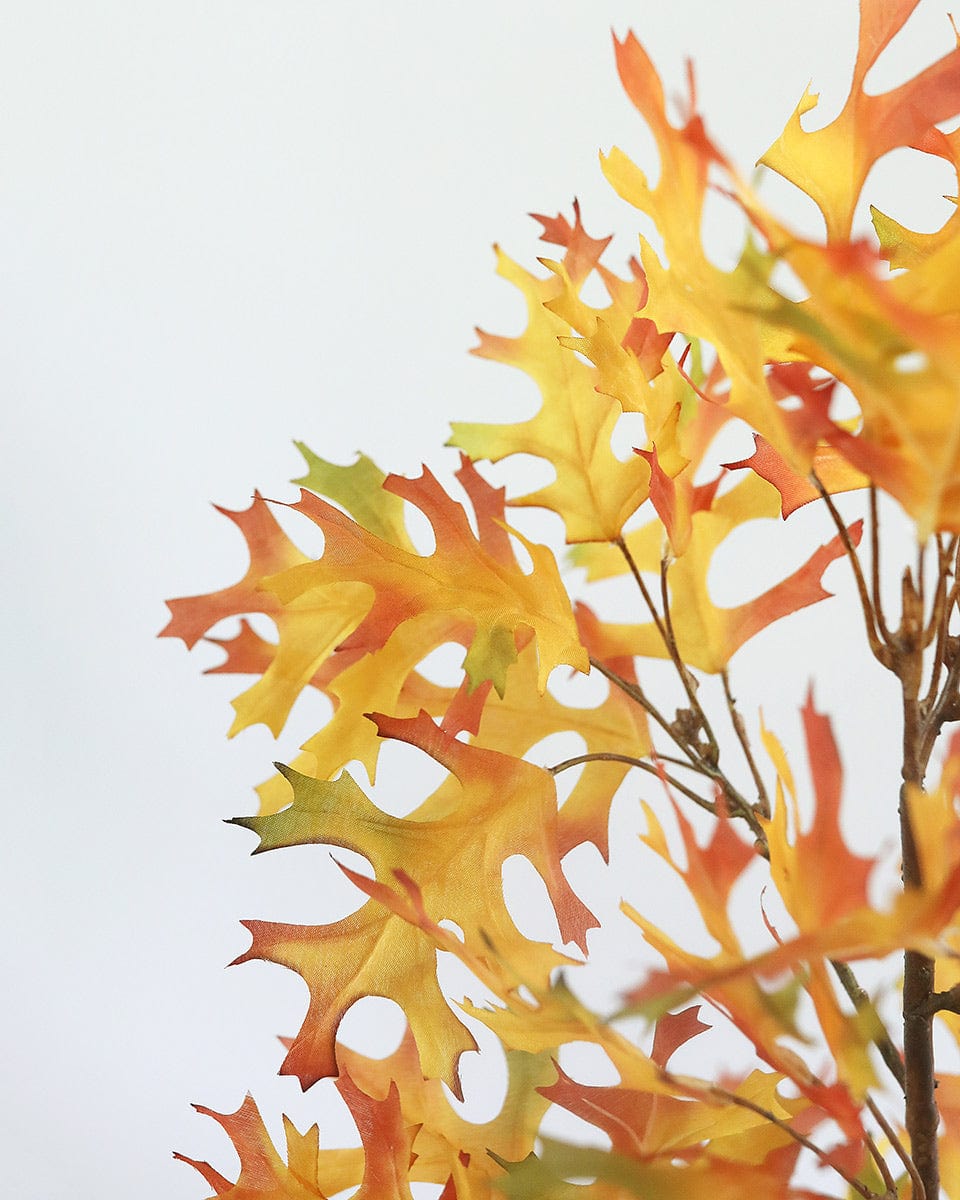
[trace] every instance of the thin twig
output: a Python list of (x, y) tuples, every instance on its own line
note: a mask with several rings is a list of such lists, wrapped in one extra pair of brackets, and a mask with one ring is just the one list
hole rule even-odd
[(904, 1086), (904, 1067), (901, 1055), (880, 1019), (869, 995), (860, 984), (848, 963), (837, 960), (830, 960), (831, 965), (847, 995), (858, 1013), (867, 1013), (877, 1024), (881, 1031), (872, 1039), (881, 1057), (902, 1090)]
[(837, 530), (842, 545), (852, 568), (863, 614), (868, 641), (871, 651), (880, 663), (888, 667), (890, 658), (888, 646), (882, 642), (877, 632), (876, 617), (867, 589), (857, 551), (851, 540), (846, 526), (830, 495), (815, 472), (811, 470), (810, 479), (826, 505)]
[(709, 743), (709, 753), (702, 756), (715, 763), (718, 757), (719, 749), (708, 720), (696, 694), (696, 683), (680, 656), (673, 630), (666, 581), (666, 567), (662, 561), (660, 570), (662, 613), (658, 610), (636, 562), (622, 535), (614, 543), (620, 551), (632, 574), (669, 657), (677, 672), (691, 708)]
[(647, 608), (665, 645), (669, 651), (669, 640), (667, 631), (662, 619), (655, 605), (637, 564), (624, 539), (621, 535), (614, 543), (620, 551), (628, 566), (640, 591)]
[(705, 799), (689, 788), (651, 763), (626, 755), (610, 752), (596, 752), (573, 757), (545, 769), (554, 775), (571, 768), (589, 762), (605, 761), (623, 763), (656, 776), (715, 816), (717, 812), (714, 803)]
[(953, 539), (949, 546), (945, 546), (942, 538), (938, 536), (937, 543), (938, 566), (937, 571), (937, 580), (930, 619), (924, 633), (922, 645), (925, 650), (936, 637), (936, 641), (928, 689), (924, 701), (924, 707), (928, 710), (933, 703), (937, 694), (949, 629), (949, 619), (950, 609), (947, 598), (947, 581), (950, 575), (950, 560), (954, 552)]
[(647, 697), (640, 686), (620, 676), (600, 660), (591, 655), (589, 659), (591, 666), (642, 707), (647, 713), (684, 752), (694, 767), (699, 767), (698, 757), (685, 744), (678, 742), (671, 725)]
[(890, 631), (887, 626), (881, 600), (880, 577), (880, 551), (878, 498), (876, 486), (871, 483), (869, 491), (871, 538), (871, 561), (873, 610), (882, 642), (890, 644)]
[(660, 587), (664, 621), (669, 639), (667, 649), (679, 674), (693, 711), (708, 742), (709, 752), (705, 757), (715, 765), (719, 759), (719, 745), (706, 713), (699, 699), (696, 682), (691, 675), (689, 669), (681, 658), (674, 631), (670, 606), (667, 577), (668, 571), (667, 561), (663, 558), (660, 565)]
[(886, 1195), (892, 1200), (896, 1200), (898, 1193), (896, 1183), (884, 1156), (878, 1148), (872, 1135), (864, 1130), (864, 1136), (868, 1150), (876, 1165), (886, 1188)]
[(743, 718), (737, 709), (730, 685), (728, 668), (721, 670), (721, 677), (729, 715), (757, 789), (759, 810), (766, 819), (771, 816), (771, 807), (765, 785), (754, 758)]
[(836, 1162), (831, 1160), (830, 1154), (784, 1120), (780, 1118), (764, 1107), (746, 1098), (717, 1085), (712, 1085), (709, 1089), (711, 1093), (735, 1105), (746, 1109), (772, 1123), (820, 1159), (824, 1164), (832, 1169), (855, 1191), (866, 1200), (878, 1200), (877, 1194), (846, 1171)]
[(927, 542), (925, 541), (917, 547), (916, 566), (917, 590), (921, 612), (925, 609), (925, 580), (926, 550)]
[(690, 770), (712, 779), (713, 775), (706, 771), (699, 763), (668, 754), (657, 750), (655, 755), (660, 761)]
[(705, 759), (696, 747), (678, 737), (677, 732), (649, 700), (639, 686), (623, 678), (592, 655), (589, 662), (611, 682), (642, 706), (647, 713), (652, 716), (671, 739), (688, 757), (691, 767), (714, 782), (723, 790), (730, 815), (740, 817), (745, 820), (754, 836), (758, 852), (765, 858), (770, 857), (766, 834), (753, 808), (717, 765)]
[(958, 688), (960, 690), (960, 654), (954, 654), (941, 690), (924, 721), (919, 756), (921, 764), (925, 769), (944, 723), (949, 719), (957, 719)]
[(903, 1164), (910, 1177), (913, 1187), (912, 1200), (925, 1200), (926, 1193), (923, 1182), (912, 1159), (896, 1133), (869, 1094), (866, 1098), (866, 1103), (872, 1115), (890, 1142), (891, 1146)]

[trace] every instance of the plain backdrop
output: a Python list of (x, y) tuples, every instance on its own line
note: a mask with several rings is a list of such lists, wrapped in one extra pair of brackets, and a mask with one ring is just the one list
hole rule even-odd
[[(0, 196), (4, 685), (2, 689), (4, 978), (0, 998), (0, 1191), (19, 1200), (197, 1199), (208, 1189), (170, 1150), (210, 1158), (228, 1174), (234, 1160), (221, 1132), (189, 1108), (191, 1100), (231, 1111), (251, 1088), (275, 1131), (284, 1108), (304, 1127), (327, 1100), (275, 1075), (282, 1053), (275, 1035), (294, 1031), (305, 1009), (305, 988), (293, 975), (263, 964), (223, 970), (248, 945), (239, 918), (327, 921), (358, 903), (319, 847), (250, 860), (251, 836), (220, 821), (248, 811), (273, 758), (291, 758), (318, 710), (300, 707), (278, 745), (261, 726), (228, 744), (229, 700), (243, 682), (199, 676), (218, 654), (154, 638), (166, 619), (163, 598), (221, 588), (245, 567), (241, 542), (209, 502), (244, 508), (255, 486), (284, 499), (301, 468), (294, 437), (337, 463), (363, 449), (391, 471), (449, 470), (448, 420), (517, 419), (533, 410), (528, 383), (467, 355), (473, 327), (517, 331), (521, 305), (493, 272), (493, 241), (527, 264), (543, 251), (527, 211), (558, 212), (579, 196), (590, 233), (617, 232), (615, 263), (633, 251), (637, 219), (603, 182), (596, 156), (616, 143), (656, 175), (651, 139), (617, 85), (609, 33), (634, 29), (660, 66), (669, 95), (683, 92), (685, 56), (695, 59), (701, 105), (714, 138), (747, 170), (780, 130), (810, 80), (823, 97), (811, 125), (834, 116), (845, 97), (855, 50), (857, 6), (849, 0), (687, 0), (353, 3), (229, 0), (98, 0), (86, 4), (8, 0), (0, 13)], [(797, 742), (796, 711), (815, 673), (818, 700), (843, 726), (860, 796), (873, 814), (861, 845), (890, 829), (896, 728), (893, 690), (862, 665), (856, 627), (836, 609), (803, 616), (787, 635), (743, 655), (743, 703)], [(868, 185), (880, 206), (931, 229), (945, 219), (951, 179), (908, 156), (891, 155)], [(870, 85), (886, 88), (950, 49), (953, 37), (941, 6), (924, 1)], [(707, 234), (719, 261), (740, 249), (735, 227), (718, 207)], [(713, 583), (732, 598), (753, 560), (747, 544)], [(764, 194), (810, 230), (817, 217), (773, 181)], [(325, 1145), (354, 1134), (334, 1112)], [(829, 581), (850, 600), (846, 576), (835, 566)]]

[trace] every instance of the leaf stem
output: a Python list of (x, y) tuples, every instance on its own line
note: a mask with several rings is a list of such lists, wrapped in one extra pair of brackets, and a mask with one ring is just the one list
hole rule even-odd
[(648, 699), (640, 687), (617, 674), (599, 660), (591, 656), (590, 663), (611, 682), (640, 704), (652, 716), (671, 739), (688, 756), (690, 768), (710, 779), (723, 791), (730, 815), (740, 817), (745, 820), (754, 836), (758, 852), (765, 858), (770, 858), (766, 833), (753, 807), (733, 784), (717, 764), (703, 757), (700, 747), (683, 739), (677, 729), (669, 723)]
[(620, 676), (600, 660), (591, 655), (589, 659), (591, 666), (642, 707), (648, 714), (677, 745), (684, 751), (693, 767), (699, 768), (698, 759), (688, 746), (678, 742), (670, 723), (648, 698), (640, 686)]
[(576, 756), (546, 768), (553, 776), (573, 767), (589, 762), (606, 761), (624, 763), (658, 777), (716, 817), (717, 813), (716, 806), (653, 764), (634, 757), (613, 752), (596, 752)]
[(867, 1148), (880, 1174), (886, 1189), (885, 1196), (895, 1200), (898, 1194), (895, 1180), (883, 1154), (879, 1150), (873, 1137), (869, 1132), (865, 1131), (864, 1136)]
[(891, 1146), (904, 1166), (911, 1179), (913, 1186), (913, 1195), (912, 1200), (925, 1200), (926, 1193), (924, 1185), (913, 1160), (906, 1150), (896, 1132), (886, 1119), (869, 1094), (866, 1098), (866, 1103), (872, 1115), (890, 1142)]
[(869, 1014), (882, 1031), (873, 1040), (883, 1061), (903, 1091), (904, 1085), (904, 1067), (902, 1056), (883, 1025), (868, 993), (860, 984), (848, 963), (838, 960), (830, 960), (830, 964), (857, 1012)]
[(754, 758), (743, 719), (736, 707), (736, 702), (731, 689), (728, 669), (724, 668), (721, 672), (722, 684), (730, 718), (757, 789), (758, 799), (758, 809), (763, 817), (769, 818), (771, 814), (770, 800), (765, 785)]
[(858, 1180), (831, 1158), (830, 1154), (784, 1120), (762, 1106), (746, 1098), (717, 1085), (712, 1085), (709, 1089), (710, 1093), (730, 1103), (752, 1112), (775, 1125), (822, 1161), (824, 1165), (834, 1170), (855, 1192), (866, 1200), (878, 1200), (877, 1194)]
[(657, 629), (668, 655), (678, 674), (692, 712), (708, 743), (706, 750), (697, 746), (698, 755), (715, 765), (719, 756), (719, 748), (708, 719), (697, 697), (697, 683), (679, 653), (671, 618), (667, 585), (667, 572), (665, 560), (660, 563), (660, 582), (662, 615), (657, 608), (636, 562), (624, 538), (620, 535), (615, 543), (625, 560), (641, 593), (643, 600)]
[(881, 640), (877, 630), (877, 617), (869, 595), (857, 551), (851, 540), (846, 526), (829, 493), (820, 480), (815, 471), (811, 470), (810, 479), (826, 506), (834, 523), (852, 569), (863, 614), (869, 646), (876, 659), (884, 666), (890, 666), (890, 651), (885, 639)]
[(887, 645), (890, 641), (890, 631), (887, 625), (881, 601), (880, 576), (880, 550), (878, 496), (876, 485), (871, 483), (869, 490), (871, 545), (872, 603), (880, 638)]

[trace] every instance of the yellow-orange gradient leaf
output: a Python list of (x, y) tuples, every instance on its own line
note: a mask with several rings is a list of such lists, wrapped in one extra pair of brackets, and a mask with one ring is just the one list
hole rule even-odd
[[(721, 672), (739, 648), (773, 622), (832, 595), (820, 583), (826, 568), (844, 553), (839, 535), (818, 549), (797, 571), (755, 598), (736, 606), (722, 607), (713, 603), (707, 581), (712, 558), (725, 538), (742, 524), (761, 517), (772, 518), (779, 510), (779, 493), (758, 475), (749, 475), (691, 516), (691, 530), (685, 552), (670, 563), (667, 574), (673, 629), (680, 656), (687, 665), (709, 672)], [(668, 658), (667, 647), (656, 625), (652, 623), (606, 625), (606, 635), (621, 655)], [(639, 571), (659, 574), (663, 545), (663, 525), (656, 520), (627, 536), (625, 542)], [(587, 568), (589, 579), (599, 579), (627, 573), (626, 559), (613, 547), (576, 547), (570, 554), (574, 562)], [(859, 544), (863, 523), (858, 521), (847, 530), (853, 545)]]
[[(376, 716), (379, 733), (418, 746), (451, 772), (460, 785), (443, 787), (405, 819), (389, 816), (370, 802), (347, 774), (332, 782), (314, 780), (280, 767), (294, 789), (293, 803), (276, 814), (234, 819), (259, 835), (259, 851), (312, 843), (346, 847), (368, 858), (377, 879), (391, 883), (396, 870), (405, 869), (416, 881), (434, 920), (454, 920), (471, 946), (497, 945), (524, 967), (530, 978), (542, 983), (565, 958), (544, 943), (530, 942), (519, 933), (507, 909), (502, 886), (502, 864), (513, 854), (525, 855), (542, 877), (555, 910), (562, 939), (584, 948), (586, 933), (596, 922), (568, 884), (560, 868), (557, 840), (557, 803), (552, 777), (545, 771), (513, 757), (464, 744), (437, 727), (425, 713), (412, 720)], [(371, 994), (397, 1001), (411, 1025), (426, 1072), (458, 1090), (457, 1062), (462, 1051), (474, 1048), (473, 1038), (447, 1006), (436, 981), (435, 946), (418, 928), (374, 899), (345, 920), (330, 925), (306, 927), (258, 921), (244, 922), (254, 938), (251, 948), (237, 960), (264, 959), (298, 972), (309, 985), (311, 999), (307, 1017), (285, 1060), (283, 1072), (297, 1075), (305, 1086), (336, 1071), (335, 1032), (344, 1013), (355, 1000)]]
[[(615, 538), (647, 495), (649, 472), (645, 464), (632, 455), (622, 462), (613, 452), (610, 440), (622, 410), (618, 401), (597, 391), (597, 371), (558, 343), (572, 332), (567, 316), (556, 315), (551, 302), (570, 292), (575, 299), (609, 241), (589, 238), (581, 226), (578, 208), (573, 228), (559, 218), (544, 222), (547, 240), (562, 240), (566, 251), (562, 263), (546, 263), (552, 273), (545, 278), (533, 276), (498, 249), (498, 273), (520, 289), (528, 305), (526, 330), (516, 339), (480, 333), (480, 344), (473, 353), (520, 368), (534, 380), (541, 394), (541, 407), (533, 419), (515, 424), (454, 423), (452, 441), (472, 458), (496, 461), (522, 452), (546, 460), (555, 472), (556, 480), (532, 493), (511, 500), (511, 504), (541, 506), (556, 511), (565, 522), (568, 542), (601, 541)], [(604, 315), (622, 325), (625, 334), (634, 312), (616, 298)]]
[(804, 130), (800, 119), (817, 106), (819, 96), (806, 90), (784, 131), (759, 161), (791, 181), (813, 199), (823, 214), (829, 240), (838, 242), (849, 237), (856, 204), (871, 168), (882, 156), (899, 147), (915, 145), (934, 125), (960, 112), (960, 49), (955, 49), (911, 79), (889, 91), (873, 95), (864, 90), (866, 76), (915, 9), (920, 0), (861, 0), (858, 50), (849, 95), (839, 115), (827, 125), (815, 130)]

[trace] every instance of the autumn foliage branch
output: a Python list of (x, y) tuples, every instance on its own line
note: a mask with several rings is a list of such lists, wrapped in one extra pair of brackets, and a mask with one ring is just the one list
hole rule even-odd
[[(898, 147), (941, 158), (960, 174), (960, 132), (941, 128), (960, 111), (960, 45), (891, 93), (867, 94), (864, 77), (915, 8), (916, 0), (861, 0), (860, 40), (850, 93), (838, 117), (812, 133), (800, 121), (817, 100), (807, 93), (761, 163), (807, 193), (822, 213), (825, 237), (808, 239), (782, 224), (707, 135), (692, 88), (680, 125), (670, 122), (657, 72), (634, 36), (615, 44), (620, 80), (658, 145), (657, 186), (617, 148), (601, 159), (609, 184), (658, 229), (618, 274), (580, 217), (537, 217), (554, 256), (531, 272), (497, 249), (498, 272), (524, 296), (528, 320), (516, 338), (480, 333), (476, 354), (523, 370), (540, 389), (537, 414), (515, 424), (454, 423), (460, 500), (427, 470), (415, 479), (384, 475), (368, 458), (338, 467), (308, 451), (300, 498), (226, 513), (246, 540), (251, 564), (240, 582), (213, 594), (172, 601), (165, 636), (216, 642), (226, 657), (213, 671), (256, 677), (235, 701), (232, 734), (259, 722), (279, 736), (301, 692), (326, 696), (330, 718), (259, 791), (259, 812), (232, 821), (257, 837), (256, 854), (309, 843), (345, 848), (366, 858), (372, 875), (340, 866), (361, 899), (348, 917), (322, 926), (247, 920), (251, 944), (238, 960), (279, 963), (306, 981), (310, 1006), (280, 1068), (306, 1088), (334, 1088), (356, 1122), (360, 1146), (336, 1149), (286, 1123), (286, 1150), (276, 1150), (252, 1098), (232, 1114), (215, 1114), (241, 1157), (237, 1181), (192, 1161), (217, 1196), (409, 1198), (421, 1182), (445, 1199), (675, 1197), (960, 1196), (960, 816), (960, 735), (943, 738), (960, 707), (960, 213), (926, 234), (873, 209), (874, 238), (853, 236), (856, 209), (873, 164)], [(861, 614), (867, 647), (899, 695), (901, 776), (876, 803), (899, 797), (901, 868), (851, 850), (841, 831), (841, 810), (866, 801), (845, 778), (833, 725), (809, 696), (800, 713), (810, 794), (796, 782), (781, 741), (736, 691), (730, 662), (773, 624), (830, 598), (822, 579), (831, 576)], [(601, 953), (597, 918), (570, 869), (577, 851), (611, 862), (610, 813), (616, 796), (642, 812), (644, 861), (671, 875), (703, 928), (698, 938), (661, 927), (659, 887), (628, 879), (621, 914), (645, 950), (615, 1009), (595, 1012), (581, 983)], [(751, 521), (783, 526), (800, 509), (812, 534), (805, 559), (775, 584), (733, 607), (715, 603), (709, 580), (715, 557)], [(380, 809), (366, 793), (385, 741), (407, 744), (439, 766), (443, 782), (401, 818)], [(460, 1061), (480, 1039), (496, 1038), (506, 1055), (505, 1099), (493, 1120), (472, 1124), (461, 1113)], [(406, 1016), (406, 1036), (387, 1058), (365, 1057), (337, 1038), (345, 1013), (369, 995), (393, 1000)], [(503, 864), (521, 855), (539, 875), (556, 933), (554, 943), (522, 934), (503, 891)], [(740, 206), (748, 232), (739, 263), (725, 271), (709, 260), (697, 233), (711, 186)], [(476, 467), (530, 454), (553, 468), (551, 483), (509, 498)], [(546, 509), (563, 523), (566, 561), (512, 526), (507, 509)], [(546, 1112), (562, 1110), (593, 1127), (590, 1146), (550, 1139), (542, 1127)], [(739, 1033), (739, 1065), (699, 1069), (713, 1030)], [(590, 1044), (616, 1080), (601, 1084), (571, 1073), (566, 1050)], [(284, 510), (322, 531), (323, 554), (306, 556), (276, 520)], [(447, 997), (437, 977), (438, 953), (458, 961), (472, 983), (468, 998)], [(571, 671), (595, 677), (601, 699), (590, 708), (571, 702), (557, 680)], [(436, 684), (424, 660), (452, 644), (463, 658), (457, 683)], [(622, 580), (631, 620), (604, 617), (605, 580)], [(886, 528), (899, 509), (913, 532), (906, 566)], [(429, 520), (436, 546), (420, 553), (407, 526), (412, 509)], [(621, 459), (611, 440), (625, 418), (642, 442)], [(540, 744), (558, 734), (575, 751), (542, 763)], [(754, 441), (748, 456), (724, 462), (745, 431)], [(277, 630), (272, 641), (250, 622), (257, 613)], [(225, 618), (241, 619), (231, 636), (213, 630)], [(577, 775), (561, 805), (555, 781)]]

